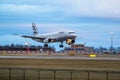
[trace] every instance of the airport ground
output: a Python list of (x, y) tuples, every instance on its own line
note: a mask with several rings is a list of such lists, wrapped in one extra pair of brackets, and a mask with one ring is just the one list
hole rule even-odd
[[(84, 54), (79, 55), (75, 55), (74, 56), (74, 57), (88, 57), (88, 59), (74, 59), (66, 58), (68, 59), (62, 58), (64, 59), (48, 58), (54, 56), (56, 57), (57, 56), (65, 57), (63, 56), (67, 57), (71, 57), (72, 55), (64, 54), (59, 55), (55, 54), (56, 55), (50, 54), (46, 54), (48, 53), (43, 54), (43, 52), (41, 55), (36, 53), (35, 54), (29, 53), (30, 54), (26, 53), (22, 54), (21, 55), (17, 53), (11, 53), (11, 55), (6, 53), (2, 53), (2, 55), (6, 56), (10, 56), (12, 55), (13, 57), (20, 56), (22, 57), (23, 55), (23, 58), (0, 58), (0, 67), (10, 67), (27, 68), (32, 68), (49, 69), (73, 69), (77, 70), (81, 69), (86, 70), (96, 70), (105, 71), (103, 70), (112, 71), (120, 71), (120, 60), (114, 60), (110, 59), (112, 60), (104, 59), (94, 59), (92, 56), (90, 59), (89, 55), (86, 54), (82, 55)], [(120, 55), (112, 55), (108, 54), (100, 55), (101, 54), (95, 56), (97, 57), (114, 58), (120, 58)], [(119, 73), (114, 79), (111, 78), (110, 80), (118, 80), (120, 79), (119, 77)], [(24, 58), (24, 56), (37, 56), (37, 58), (28, 58)], [(59, 76), (65, 77), (64, 74), (65, 73), (60, 73), (61, 75)], [(32, 76), (33, 74), (31, 73), (35, 73), (32, 71), (28, 72), (29, 74), (30, 72)], [(96, 80), (105, 80), (99, 77), (100, 78)], [(39, 57), (43, 56), (41, 57), (48, 57), (46, 58), (38, 58)], [(4, 72), (0, 72), (0, 74), (4, 74)], [(45, 75), (49, 73), (49, 72), (45, 73), (42, 74), (46, 74)], [(27, 80), (31, 80), (33, 79), (29, 79)], [(92, 75), (94, 76), (97, 74)], [(17, 73), (16, 71), (15, 73)]]
[(66, 69), (71, 68), (75, 69), (84, 68), (92, 68), (109, 69), (116, 69), (120, 70), (120, 54), (112, 54), (114, 55), (108, 54), (97, 54), (96, 57), (90, 57), (90, 55), (88, 54), (71, 55), (69, 54), (60, 54), (62, 53), (58, 54), (59, 53), (55, 54), (49, 53), (51, 54), (45, 53), (0, 53), (0, 68), (1, 66), (8, 67), (32, 67), (49, 68), (68, 68)]

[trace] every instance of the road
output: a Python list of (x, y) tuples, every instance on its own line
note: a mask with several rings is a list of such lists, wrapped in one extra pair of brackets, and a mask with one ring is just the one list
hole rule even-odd
[(75, 59), (88, 60), (120, 60), (120, 58), (116, 58), (114, 57), (115, 58), (109, 57), (98, 57), (92, 58), (88, 57), (74, 56), (0, 56), (0, 58), (26, 58), (39, 59)]

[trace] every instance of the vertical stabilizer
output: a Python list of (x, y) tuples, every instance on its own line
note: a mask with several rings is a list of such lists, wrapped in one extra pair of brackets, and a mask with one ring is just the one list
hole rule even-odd
[(34, 22), (33, 24), (32, 22), (33, 32), (34, 35), (38, 34), (38, 30)]

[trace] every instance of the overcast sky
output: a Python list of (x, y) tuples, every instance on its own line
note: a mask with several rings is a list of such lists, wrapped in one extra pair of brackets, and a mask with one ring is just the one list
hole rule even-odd
[[(35, 22), (39, 29), (39, 33), (44, 33), (56, 31), (65, 30), (73, 30), (78, 34), (77, 38), (76, 43), (86, 43), (87, 46), (91, 46), (98, 47), (100, 46), (105, 47), (109, 47), (110, 45), (110, 40), (111, 36), (110, 32), (114, 32), (114, 47), (120, 47), (120, 0), (0, 0), (0, 44), (4, 45), (13, 43), (17, 44), (18, 43), (23, 44), (26, 42), (30, 42), (31, 45), (35, 44), (36, 45), (44, 45), (37, 42), (33, 41), (29, 39), (25, 39), (20, 37), (13, 36), (14, 33), (20, 34), (33, 35), (32, 32), (31, 22)], [(58, 44), (53, 44), (58, 46), (60, 45)]]

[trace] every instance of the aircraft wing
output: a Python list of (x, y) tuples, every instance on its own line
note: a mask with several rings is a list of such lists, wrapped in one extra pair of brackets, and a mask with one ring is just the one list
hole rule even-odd
[(21, 37), (28, 38), (35, 39), (39, 39), (44, 40), (46, 38), (42, 38), (35, 36), (28, 36), (24, 35)]
[(30, 38), (39, 42), (46, 42), (50, 43), (51, 42), (55, 42), (55, 39), (51, 38), (43, 38), (35, 36), (29, 36), (23, 35), (22, 37), (26, 38)]

